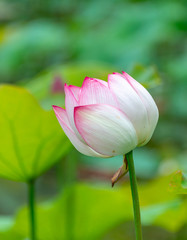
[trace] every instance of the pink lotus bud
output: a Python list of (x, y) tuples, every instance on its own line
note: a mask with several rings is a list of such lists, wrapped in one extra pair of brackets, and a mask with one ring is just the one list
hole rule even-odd
[(89, 156), (104, 157), (110, 157), (118, 155), (123, 155), (129, 152), (138, 146), (143, 146), (149, 141), (153, 133), (157, 123), (159, 114), (157, 107), (153, 99), (147, 90), (127, 73), (123, 72), (123, 74), (115, 73), (108, 75), (108, 82), (96, 79), (86, 77), (81, 88), (74, 86), (65, 84), (64, 88), (65, 92), (65, 109), (55, 106), (53, 106), (54, 111), (61, 126), (68, 137), (77, 150), (82, 153)]

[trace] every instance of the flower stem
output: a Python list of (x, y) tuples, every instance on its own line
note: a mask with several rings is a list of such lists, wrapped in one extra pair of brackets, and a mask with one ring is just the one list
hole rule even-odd
[(131, 190), (133, 202), (134, 216), (135, 228), (136, 236), (136, 240), (142, 240), (142, 233), (141, 224), (140, 209), (138, 193), (136, 177), (135, 172), (134, 162), (133, 159), (133, 155), (132, 151), (128, 153), (127, 152), (126, 157), (127, 161), (129, 170), (129, 174), (130, 180)]
[(30, 221), (30, 234), (31, 240), (36, 240), (36, 230), (35, 213), (35, 179), (31, 179), (28, 183), (28, 203), (29, 207)]

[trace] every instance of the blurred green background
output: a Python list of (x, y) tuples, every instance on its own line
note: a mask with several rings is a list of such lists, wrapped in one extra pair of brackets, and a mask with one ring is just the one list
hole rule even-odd
[(0, 160), (0, 240), (28, 239), (27, 205), (27, 190), (25, 182), (29, 177), (41, 176), (37, 179), (37, 216), (39, 240), (109, 240), (134, 239), (132, 207), (128, 175), (112, 189), (110, 179), (116, 170), (121, 166), (123, 156), (110, 159), (97, 159), (81, 155), (73, 148), (59, 126), (52, 110), (52, 105), (64, 106), (64, 97), (63, 86), (65, 82), (80, 86), (85, 76), (94, 77), (107, 80), (107, 75), (115, 71), (126, 71), (145, 86), (152, 94), (159, 108), (160, 119), (152, 140), (145, 147), (136, 149), (134, 153), (136, 170), (138, 179), (142, 212), (143, 232), (144, 240), (187, 240), (187, 196), (167, 190), (173, 174), (177, 169), (187, 174), (187, 25), (187, 6), (185, 0), (162, 1), (122, 0), (79, 0), (0, 0), (0, 141), (1, 145)]

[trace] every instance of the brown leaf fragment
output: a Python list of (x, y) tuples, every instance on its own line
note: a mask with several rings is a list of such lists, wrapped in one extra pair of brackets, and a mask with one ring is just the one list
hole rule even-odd
[(126, 157), (124, 157), (123, 164), (116, 172), (111, 179), (112, 184), (112, 188), (113, 187), (115, 183), (119, 181), (128, 171), (128, 166), (127, 162)]

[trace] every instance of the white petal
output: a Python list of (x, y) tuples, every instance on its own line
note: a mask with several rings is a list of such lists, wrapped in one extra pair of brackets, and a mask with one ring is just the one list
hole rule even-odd
[(158, 109), (154, 100), (147, 90), (138, 82), (125, 72), (122, 73), (129, 82), (139, 96), (143, 102), (146, 108), (147, 112), (149, 127), (149, 133), (145, 142), (143, 143), (145, 144), (149, 141), (153, 133), (155, 128), (158, 121), (159, 114)]
[(77, 130), (75, 126), (74, 119), (74, 107), (78, 106), (78, 103), (71, 90), (71, 86), (70, 88), (67, 84), (64, 85), (65, 97), (65, 103), (66, 111), (68, 119), (69, 122), (71, 127), (79, 139), (80, 141), (84, 142), (84, 141)]
[(93, 78), (102, 84), (106, 87), (108, 88), (108, 82), (107, 82), (103, 80)]
[(109, 89), (106, 82), (104, 84), (102, 80), (98, 81), (98, 80), (86, 77), (81, 88), (80, 96), (79, 101), (79, 105), (100, 104), (99, 103), (112, 105), (114, 106), (118, 106), (115, 97), (111, 91)]
[(120, 155), (125, 154), (133, 149), (137, 146), (137, 139), (136, 132), (133, 126), (129, 120), (125, 115), (125, 114), (116, 108), (112, 106), (103, 104), (95, 104), (91, 105), (75, 107), (75, 123), (78, 130), (81, 135), (85, 141), (91, 148), (100, 153), (105, 155), (112, 156)]
[(126, 114), (132, 123), (136, 130), (138, 138), (138, 144), (139, 146), (145, 142), (149, 133), (149, 124), (147, 112), (146, 108), (144, 104), (141, 99), (133, 88), (125, 78), (122, 74), (116, 73), (115, 74), (111, 74), (108, 78), (108, 82), (110, 90), (114, 93), (119, 104), (119, 108)]
[(98, 153), (93, 150), (87, 145), (81, 142), (77, 137), (70, 125), (67, 116), (65, 109), (61, 108), (57, 106), (53, 106), (54, 111), (59, 122), (62, 128), (67, 136), (70, 140), (71, 142), (77, 150), (83, 154), (90, 156), (97, 157), (106, 157), (108, 156), (104, 156)]
[(78, 101), (81, 88), (76, 86), (70, 85), (69, 86), (69, 87), (74, 96), (77, 101)]

